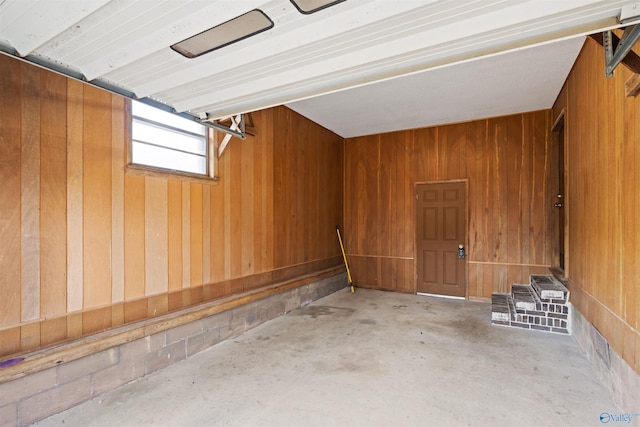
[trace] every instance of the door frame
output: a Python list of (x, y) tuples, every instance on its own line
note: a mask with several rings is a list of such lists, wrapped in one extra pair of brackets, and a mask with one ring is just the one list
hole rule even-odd
[[(568, 278), (570, 269), (570, 260), (569, 237), (570, 228), (569, 219), (569, 206), (568, 169), (568, 159), (567, 146), (568, 134), (566, 118), (566, 109), (563, 108), (555, 119), (551, 128), (552, 135), (552, 143), (557, 146), (558, 152), (562, 149), (563, 159), (562, 175), (558, 171), (558, 181), (562, 180), (564, 185), (564, 192), (562, 199), (563, 206), (561, 211), (563, 216), (564, 228), (564, 266), (563, 273), (564, 277)], [(560, 132), (562, 132), (562, 147), (560, 147)], [(556, 213), (556, 207), (551, 207)], [(557, 233), (560, 233), (559, 228)], [(559, 265), (554, 267), (560, 267)]]
[[(469, 226), (470, 222), (469, 201), (469, 181), (467, 177), (462, 179), (440, 180), (417, 181), (413, 183), (412, 188), (413, 238), (414, 281), (413, 293), (417, 295), (418, 273), (417, 240), (418, 236), (417, 229), (417, 211), (418, 207), (417, 198), (417, 189), (419, 185), (430, 184), (464, 183), (465, 200), (464, 215), (465, 221), (464, 234), (465, 232), (464, 241), (465, 251), (464, 272), (465, 300), (469, 300)], [(441, 297), (446, 298), (446, 296)]]

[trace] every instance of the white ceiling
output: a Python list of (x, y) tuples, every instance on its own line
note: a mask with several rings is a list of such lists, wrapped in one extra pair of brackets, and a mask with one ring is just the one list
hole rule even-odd
[[(308, 16), (301, 13), (287, 0), (0, 0), (0, 51), (53, 64), (95, 83), (109, 84), (140, 97), (147, 97), (198, 117), (213, 119), (281, 104), (285, 104), (344, 137), (548, 108), (553, 102), (579, 50), (584, 35), (619, 25), (617, 18), (622, 8), (640, 4), (627, 0), (348, 0)], [(275, 23), (272, 29), (197, 58), (188, 59), (169, 49), (171, 45), (256, 8), (260, 8)]]
[(466, 61), (384, 81), (287, 104), (292, 109), (346, 138), (350, 137), (437, 125), (546, 109), (552, 106), (584, 42), (583, 36)]

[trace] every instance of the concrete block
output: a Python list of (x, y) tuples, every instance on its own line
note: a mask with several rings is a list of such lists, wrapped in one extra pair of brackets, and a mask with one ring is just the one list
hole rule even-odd
[(188, 337), (202, 333), (204, 329), (204, 323), (200, 320), (195, 320), (197, 321), (190, 322), (172, 329), (168, 330), (166, 336), (166, 343), (169, 344), (182, 340)]
[(300, 292), (298, 288), (295, 288), (286, 293), (284, 312), (287, 313), (299, 308), (301, 301), (300, 296)]
[(17, 425), (17, 406), (14, 402), (10, 404), (2, 407), (0, 407), (0, 426), (12, 426)]
[(179, 341), (166, 346), (156, 351), (148, 353), (145, 357), (145, 373), (147, 374), (166, 367), (170, 365), (186, 358), (186, 347), (184, 339), (183, 341)]
[[(218, 328), (208, 330), (204, 332), (203, 338), (205, 343), (206, 343), (207, 347), (210, 347), (217, 344), (222, 341), (221, 334), (222, 327), (216, 327)], [(228, 327), (225, 326), (224, 330), (229, 331)]]
[(122, 358), (118, 364), (112, 366), (94, 373), (92, 377), (92, 396), (98, 395), (116, 388), (136, 379), (141, 378), (145, 373), (144, 358), (145, 354), (141, 353), (135, 357)]
[(256, 324), (257, 318), (257, 314), (256, 303), (254, 302), (233, 309), (231, 312), (231, 318), (229, 324), (230, 336), (237, 336), (249, 329)]
[(91, 390), (90, 377), (86, 376), (38, 394), (23, 400), (18, 403), (19, 425), (28, 425), (34, 422), (67, 409), (89, 399), (91, 395)]
[(283, 294), (279, 294), (273, 295), (263, 300), (258, 309), (259, 310), (258, 317), (264, 319), (264, 321), (268, 321), (277, 318), (285, 313), (286, 300), (288, 299), (288, 293)]
[(56, 386), (56, 368), (50, 368), (15, 380), (4, 384), (0, 385), (0, 408), (11, 403), (17, 402), (22, 399), (52, 388)]
[(231, 316), (231, 311), (227, 311), (221, 312), (213, 315), (206, 318), (202, 319), (203, 326), (203, 330), (206, 331), (220, 330), (220, 328), (228, 329)]
[(148, 340), (147, 337), (133, 341), (120, 345), (119, 351), (120, 353), (120, 362), (126, 361), (132, 359), (139, 359), (143, 360), (145, 355), (149, 352), (158, 350), (161, 346), (151, 349), (150, 346), (151, 340)]
[(85, 357), (57, 366), (57, 384), (59, 385), (67, 383), (114, 365), (119, 362), (119, 349), (116, 347)]
[(186, 356), (189, 357), (206, 349), (211, 346), (205, 340), (205, 332), (199, 333), (201, 334), (191, 336), (186, 339)]
[(147, 352), (152, 352), (158, 350), (162, 348), (167, 345), (166, 338), (166, 330), (153, 335), (145, 337), (145, 340), (147, 340)]

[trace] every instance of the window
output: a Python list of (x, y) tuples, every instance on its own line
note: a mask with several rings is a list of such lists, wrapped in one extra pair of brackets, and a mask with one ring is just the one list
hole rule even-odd
[(132, 101), (132, 129), (131, 164), (206, 176), (212, 176), (212, 171), (209, 170), (209, 146), (206, 127), (196, 122), (137, 101)]

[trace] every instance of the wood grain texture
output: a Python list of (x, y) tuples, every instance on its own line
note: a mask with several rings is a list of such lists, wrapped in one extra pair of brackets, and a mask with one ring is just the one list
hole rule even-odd
[[(3, 153), (0, 157), (0, 199), (2, 203), (0, 210), (0, 262), (0, 286), (3, 296), (0, 300), (0, 326), (17, 325), (21, 319), (21, 220), (21, 135), (22, 109), (15, 106), (21, 105), (22, 97), (22, 66), (4, 55), (0, 55), (0, 91), (3, 95), (0, 99), (0, 115), (3, 119), (0, 123), (0, 143)], [(14, 339), (7, 338), (7, 344), (13, 348), (16, 343)], [(17, 328), (17, 342), (18, 348), (20, 341), (20, 329)], [(33, 312), (34, 308), (28, 308), (27, 312)], [(16, 338), (7, 333), (7, 337)]]
[[(316, 259), (340, 254), (335, 235), (335, 226), (340, 223), (340, 214), (342, 210), (342, 190), (338, 180), (342, 175), (342, 167), (341, 139), (327, 130), (319, 127), (303, 117), (285, 107), (277, 107), (274, 112), (274, 139), (273, 157), (275, 188), (273, 213), (274, 229), (274, 268), (302, 263)], [(315, 213), (321, 204), (326, 204), (325, 209), (332, 214), (322, 217)], [(323, 184), (325, 179), (331, 179), (332, 186)], [(328, 155), (320, 156), (321, 151)]]
[(167, 232), (168, 246), (168, 291), (174, 291), (182, 288), (182, 270), (183, 266), (182, 249), (182, 182), (175, 180), (170, 180), (167, 184), (167, 224), (168, 228)]
[[(253, 113), (257, 134), (244, 141), (234, 140), (218, 163), (220, 183), (202, 179), (191, 180), (159, 174), (139, 174), (127, 168), (127, 144), (131, 137), (130, 104), (122, 98), (3, 56), (0, 60), (3, 119), (0, 128), (3, 150), (0, 168), (2, 205), (0, 209), (1, 256), (0, 307), (1, 355), (5, 355), (85, 336), (109, 328), (229, 295), (266, 288), (276, 282), (341, 265), (334, 225), (342, 223), (343, 185), (343, 139), (284, 107)], [(285, 192), (276, 191), (278, 176)]]
[(203, 239), (202, 235), (203, 225), (203, 197), (202, 184), (198, 183), (190, 183), (190, 262), (191, 266), (190, 277), (190, 287), (198, 286), (202, 286), (203, 256)]
[(112, 157), (111, 161), (112, 169), (111, 180), (112, 178), (111, 205), (112, 213), (111, 236), (112, 282), (111, 297), (112, 303), (124, 301), (124, 258), (125, 254), (124, 247), (124, 169), (126, 165), (126, 142), (129, 134), (130, 128), (126, 113), (126, 109), (130, 108), (131, 103), (123, 98), (113, 96), (112, 101)]
[(548, 112), (543, 111), (437, 127), (347, 139), (345, 143), (345, 238), (347, 254), (354, 259), (353, 273), (359, 286), (408, 292), (415, 292), (415, 271), (408, 273), (404, 270), (409, 265), (414, 268), (415, 239), (414, 183), (468, 179), (469, 232), (468, 260), (477, 264), (469, 272), (469, 296), (487, 298), (494, 291), (508, 289), (510, 275), (521, 281), (521, 268), (509, 269), (509, 265), (551, 265), (551, 236), (548, 232), (549, 199)]
[(84, 87), (82, 83), (69, 80), (67, 84), (67, 214), (66, 218), (67, 222), (67, 310), (71, 312), (81, 310), (83, 306), (83, 227), (77, 225), (83, 224), (83, 105)]
[(66, 174), (66, 79), (60, 76), (47, 73), (42, 77), (41, 120), (41, 157), (47, 160), (41, 163), (41, 199), (40, 222), (42, 237), (40, 244), (41, 250), (41, 315), (45, 317), (65, 312), (66, 308)]
[(168, 292), (168, 225), (167, 214), (168, 210), (167, 181), (162, 179), (147, 177), (145, 184), (145, 265), (145, 296)]
[[(112, 171), (111, 160), (112, 156), (111, 137), (112, 132), (111, 119), (111, 95), (99, 89), (85, 86), (84, 91), (83, 134), (83, 218), (84, 274), (83, 307), (85, 309), (111, 304), (111, 177)], [(83, 322), (83, 330), (93, 330), (93, 326)]]
[[(21, 269), (22, 285), (21, 320), (26, 321), (38, 319), (40, 314), (41, 265), (40, 261), (41, 255), (40, 241), (41, 235), (40, 225), (41, 189), (40, 181), (41, 137), (41, 98), (40, 94), (41, 84), (41, 70), (27, 66), (24, 70), (22, 85), (23, 97), (22, 107), (21, 176)], [(36, 340), (39, 345), (39, 328)], [(24, 328), (22, 342), (25, 343)], [(28, 338), (27, 341), (34, 341)]]
[[(126, 174), (124, 184), (124, 209), (125, 213), (124, 224), (125, 236), (124, 240), (125, 252), (125, 260), (124, 264), (125, 272), (125, 301), (129, 301), (144, 296), (145, 282), (145, 208), (144, 204), (145, 198), (145, 178), (141, 176)], [(125, 306), (125, 320), (127, 316), (126, 305)]]
[(626, 343), (628, 336), (638, 336), (640, 313), (640, 199), (635, 189), (640, 179), (640, 102), (637, 97), (626, 97), (624, 85), (631, 73), (623, 67), (617, 69), (613, 78), (607, 79), (602, 75), (602, 47), (588, 38), (554, 107), (554, 114), (565, 109), (566, 169), (567, 192), (565, 200), (568, 229), (566, 235), (569, 263), (564, 274), (569, 278), (574, 306), (601, 331), (613, 349), (638, 372), (638, 350)]

